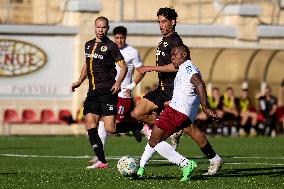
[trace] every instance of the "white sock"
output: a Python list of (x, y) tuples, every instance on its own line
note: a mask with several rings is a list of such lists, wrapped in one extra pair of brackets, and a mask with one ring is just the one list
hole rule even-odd
[(102, 142), (103, 146), (105, 146), (106, 136), (107, 138), (107, 133), (104, 126), (104, 122), (103, 121), (99, 121), (98, 132), (98, 134)]
[(145, 167), (146, 164), (153, 155), (155, 153), (155, 149), (153, 148), (147, 143), (146, 145), (143, 153), (140, 160), (140, 167)]
[(153, 148), (161, 155), (161, 156), (169, 160), (169, 161), (182, 167), (184, 167), (188, 165), (188, 162), (189, 160), (177, 152), (175, 150), (171, 145), (164, 141), (163, 141), (159, 143)]
[(214, 162), (221, 161), (221, 156), (220, 158), (217, 154), (211, 159), (209, 159), (210, 163)]

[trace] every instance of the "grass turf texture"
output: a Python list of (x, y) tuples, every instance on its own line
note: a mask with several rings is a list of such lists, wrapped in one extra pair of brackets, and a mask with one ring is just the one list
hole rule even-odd
[[(119, 175), (116, 166), (117, 160), (111, 159), (108, 162), (111, 168), (102, 170), (86, 170), (87, 162), (93, 154), (86, 137), (42, 137), (35, 136), (31, 137), (0, 137), (0, 188), (97, 188), (125, 188), (129, 189), (150, 188), (183, 188), (187, 187), (200, 188), (284, 188), (284, 137), (270, 138), (259, 137), (253, 138), (240, 138), (220, 137), (208, 138), (215, 149), (223, 158), (225, 162), (222, 169), (217, 175), (210, 177), (203, 177), (202, 174), (207, 170), (208, 162), (196, 145), (189, 137), (183, 136), (178, 151), (182, 154), (188, 157), (194, 157), (198, 165), (197, 170), (193, 173), (192, 182), (180, 183), (181, 173), (180, 168), (171, 164), (166, 161), (151, 161), (146, 169), (145, 178), (137, 180)], [(124, 136), (120, 137), (112, 136), (108, 138), (106, 146), (106, 157), (114, 156), (118, 158), (124, 155), (140, 156), (143, 152), (146, 141), (145, 138), (141, 143), (137, 143), (133, 137)], [(37, 155), (34, 157), (8, 157), (3, 154)], [(152, 159), (159, 160), (163, 160), (163, 158), (156, 154)]]

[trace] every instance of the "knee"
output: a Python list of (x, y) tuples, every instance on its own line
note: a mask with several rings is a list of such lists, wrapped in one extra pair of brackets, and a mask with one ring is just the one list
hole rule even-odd
[(91, 120), (86, 120), (85, 122), (86, 128), (87, 130), (92, 128), (96, 128), (95, 125), (95, 123)]
[(191, 136), (193, 133), (193, 127), (191, 124), (190, 126), (184, 129), (184, 131), (187, 135)]
[(135, 119), (140, 121), (141, 120), (141, 116), (139, 112), (138, 111), (134, 109), (131, 113), (131, 117)]
[(108, 133), (113, 134), (115, 134), (116, 130), (115, 126), (113, 125), (105, 125), (105, 129)]
[(158, 141), (150, 138), (150, 140), (148, 142), (150, 146), (150, 147), (154, 148), (158, 143)]

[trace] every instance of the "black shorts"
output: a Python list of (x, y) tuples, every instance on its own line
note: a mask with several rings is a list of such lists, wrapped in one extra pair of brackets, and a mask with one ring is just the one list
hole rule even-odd
[(155, 112), (160, 113), (165, 107), (164, 108), (164, 103), (172, 99), (173, 91), (173, 89), (168, 87), (164, 88), (164, 90), (163, 90), (159, 87), (157, 89), (146, 94), (144, 97), (145, 98), (152, 102), (159, 107), (155, 111)]
[(110, 90), (110, 88), (101, 88), (93, 90), (92, 90), (88, 92), (87, 96), (84, 102), (84, 107), (83, 114), (85, 115), (89, 113), (91, 113), (97, 115), (107, 116), (112, 115), (116, 115), (117, 111), (117, 105), (118, 97), (117, 93), (113, 94), (112, 93)]

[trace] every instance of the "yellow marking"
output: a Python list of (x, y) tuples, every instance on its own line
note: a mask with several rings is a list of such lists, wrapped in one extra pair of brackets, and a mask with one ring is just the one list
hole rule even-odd
[(90, 66), (91, 80), (93, 87), (92, 86), (93, 91), (95, 88), (95, 84), (94, 80), (95, 80), (93, 72), (93, 65), (92, 67), (93, 60), (94, 52), (96, 48), (97, 44), (95, 44), (92, 50), (90, 60)]

